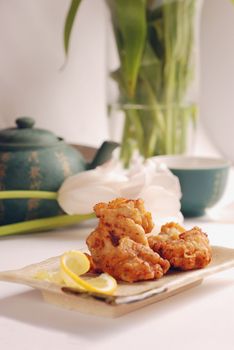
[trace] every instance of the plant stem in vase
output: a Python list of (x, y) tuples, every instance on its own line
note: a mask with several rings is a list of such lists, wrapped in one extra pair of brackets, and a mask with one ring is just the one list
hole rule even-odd
[[(106, 0), (110, 11), (112, 24), (118, 55), (118, 63), (111, 67), (109, 78), (109, 113), (110, 119), (115, 113), (124, 112), (125, 119), (121, 142), (122, 146), (121, 157), (125, 165), (129, 164), (133, 152), (136, 148), (145, 158), (160, 154), (173, 154), (186, 152), (187, 146), (188, 133), (191, 128), (191, 124), (195, 125), (197, 114), (196, 88), (197, 80), (197, 42), (199, 10), (203, 1), (197, 0)], [(111, 95), (112, 91), (116, 92)]]

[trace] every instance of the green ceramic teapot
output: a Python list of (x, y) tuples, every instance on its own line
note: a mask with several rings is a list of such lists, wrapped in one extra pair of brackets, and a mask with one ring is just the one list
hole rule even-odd
[[(34, 128), (35, 121), (31, 118), (27, 117), (16, 118), (16, 127), (7, 129), (0, 131), (0, 190), (32, 190), (57, 191), (66, 177), (87, 169), (93, 168), (107, 160), (113, 150), (118, 144), (113, 142), (105, 142), (98, 151), (92, 163), (86, 164), (83, 157), (76, 149), (69, 145), (61, 138), (46, 130)], [(39, 199), (9, 199), (0, 201), (0, 225), (4, 225), (22, 221), (59, 215), (62, 212), (56, 201), (43, 200)]]

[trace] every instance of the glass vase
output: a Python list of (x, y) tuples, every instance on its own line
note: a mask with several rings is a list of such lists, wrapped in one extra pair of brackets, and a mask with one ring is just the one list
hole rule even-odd
[(109, 11), (108, 40), (108, 50), (107, 99), (110, 135), (113, 140), (121, 142), (121, 158), (125, 165), (129, 164), (134, 150), (138, 150), (143, 157), (147, 158), (155, 155), (188, 153), (191, 142), (191, 132), (195, 127), (198, 114), (199, 70), (199, 36), (200, 12), (203, 0), (106, 0)]

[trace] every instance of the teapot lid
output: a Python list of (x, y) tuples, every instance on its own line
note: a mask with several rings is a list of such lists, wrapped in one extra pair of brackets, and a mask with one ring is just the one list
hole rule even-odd
[(51, 132), (47, 130), (34, 128), (35, 120), (30, 117), (21, 117), (16, 119), (16, 127), (4, 129), (0, 131), (0, 149), (4, 148), (11, 148), (9, 149), (15, 148), (19, 149), (24, 148), (30, 148), (45, 147), (53, 145), (61, 139)]

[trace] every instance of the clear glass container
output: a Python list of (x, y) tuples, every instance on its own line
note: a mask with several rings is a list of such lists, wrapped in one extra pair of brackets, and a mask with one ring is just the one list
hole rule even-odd
[(109, 11), (107, 58), (108, 67), (107, 82), (107, 100), (109, 120), (110, 137), (116, 141), (121, 142), (121, 157), (127, 166), (135, 148), (146, 158), (156, 155), (186, 153), (191, 142), (191, 131), (196, 124), (198, 113), (199, 83), (199, 38), (200, 12), (202, 5), (202, 0), (128, 0), (122, 1), (106, 0)]

